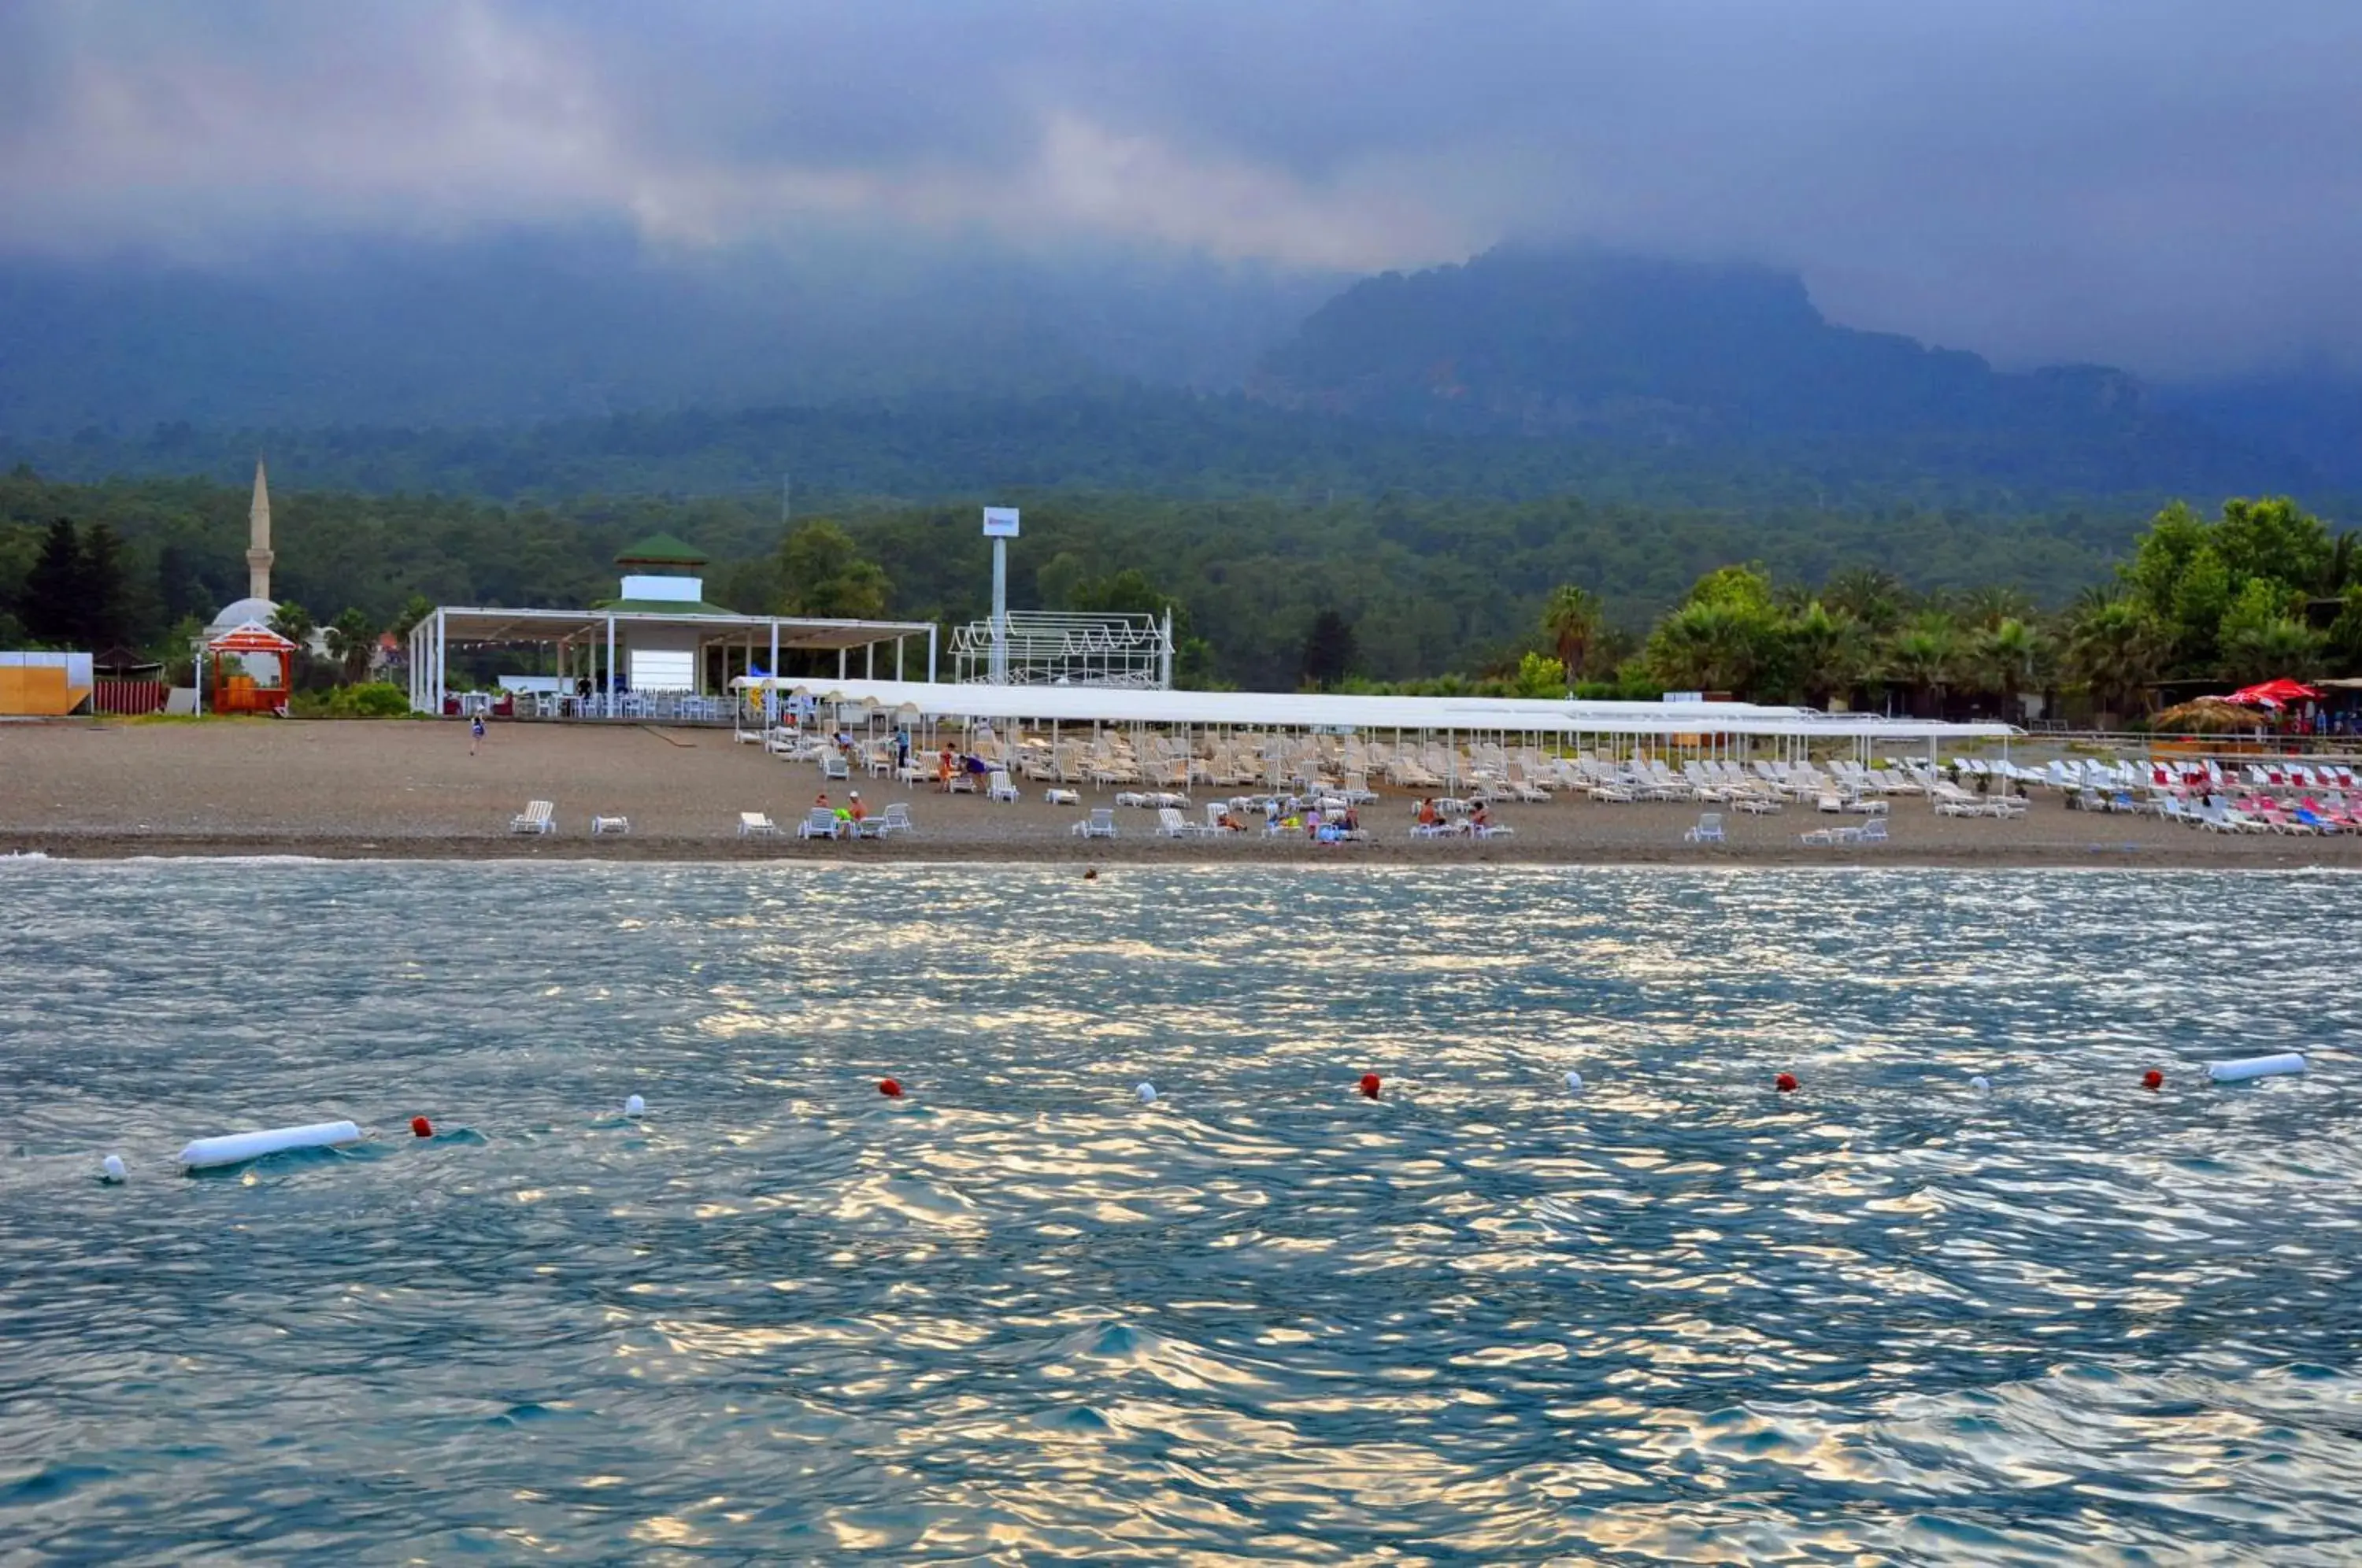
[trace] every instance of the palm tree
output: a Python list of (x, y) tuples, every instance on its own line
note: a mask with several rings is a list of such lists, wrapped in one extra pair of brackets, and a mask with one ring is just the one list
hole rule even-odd
[(377, 632), (366, 613), (356, 607), (348, 607), (325, 631), (329, 652), (339, 663), (343, 679), (347, 684), (359, 683), (366, 674), (369, 663), (376, 646)]
[(298, 684), (306, 666), (312, 637), (317, 626), (310, 613), (298, 603), (290, 601), (280, 603), (271, 616), (269, 628), (295, 645), (288, 673), (290, 689)]
[(1601, 627), (1604, 605), (1596, 594), (1577, 585), (1564, 584), (1555, 589), (1545, 604), (1541, 618), (1541, 630), (1551, 641), (1569, 682), (1578, 679), (1584, 672), (1588, 652)]
[(2335, 535), (2318, 587), (2319, 596), (2329, 598), (2338, 597), (2350, 586), (2362, 581), (2362, 555), (2357, 555), (2357, 538), (2362, 538), (2356, 531), (2348, 530)]
[(2301, 680), (2318, 675), (2326, 637), (2293, 617), (2283, 617), (2237, 628), (2225, 637), (2222, 650), (2223, 670), (2226, 678), (2242, 684), (2283, 676)]
[(1849, 616), (1833, 613), (1817, 599), (1808, 602), (1783, 628), (1787, 656), (1796, 681), (1813, 706), (1826, 708), (1836, 693), (1849, 690), (1861, 675), (1866, 662), (1866, 650), (1858, 624)]
[(2000, 585), (1983, 585), (1968, 591), (1959, 596), (1954, 606), (1957, 614), (1965, 624), (1986, 631), (1995, 631), (2010, 621), (2024, 622), (2034, 613), (2031, 599), (2020, 590)]
[(2103, 717), (2129, 713), (2147, 683), (2156, 678), (2169, 644), (2166, 632), (2130, 599), (2120, 596), (2097, 596), (2081, 603), (2068, 629), (2065, 663), (2069, 678), (2090, 691)]
[(1651, 671), (1671, 689), (1737, 692), (1745, 689), (1760, 660), (1753, 620), (1727, 606), (1711, 602), (1692, 602), (1674, 611), (1660, 623), (1650, 641), (1646, 656)]
[(1884, 635), (1897, 628), (1908, 608), (1909, 595), (1899, 580), (1890, 573), (1874, 568), (1856, 567), (1833, 574), (1824, 584), (1819, 598), (1834, 612), (1848, 615), (1873, 635)]
[(1923, 693), (1929, 698), (1939, 713), (1947, 689), (1957, 677), (1960, 645), (1956, 630), (1949, 619), (1937, 614), (1924, 614), (1896, 634), (1888, 646), (1886, 661), (1889, 676), (1912, 692), (1912, 708), (1917, 712)]
[(2044, 651), (2042, 635), (2025, 619), (2011, 615), (1975, 635), (1969, 662), (1978, 687), (1998, 698), (2003, 719), (2014, 723), (2018, 695), (2036, 685), (2036, 668)]

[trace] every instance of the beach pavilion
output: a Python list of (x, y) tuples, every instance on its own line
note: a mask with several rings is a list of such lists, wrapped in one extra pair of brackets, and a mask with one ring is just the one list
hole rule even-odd
[(257, 621), (248, 621), (224, 631), (210, 632), (203, 644), (203, 656), (210, 667), (203, 690), (207, 692), (215, 712), (271, 713), (283, 709), (292, 695), (295, 643)]
[(630, 546), (615, 558), (623, 572), (617, 597), (581, 610), (440, 605), (405, 634), (411, 709), (427, 713), (451, 712), (450, 656), (457, 649), (492, 646), (532, 648), (551, 690), (530, 696), (532, 717), (724, 722), (733, 718), (733, 684), (779, 670), (782, 655), (817, 656), (824, 669), (833, 652), (836, 679), (903, 679), (914, 673), (923, 638), (923, 671), (931, 681), (935, 672), (938, 630), (934, 624), (742, 614), (704, 601), (701, 570), (708, 558), (681, 540), (660, 535)]
[(1792, 760), (1846, 754), (1865, 761), (1882, 751), (1920, 750), (1935, 760), (1941, 745), (1998, 740), (2003, 745), (2024, 732), (1996, 722), (1955, 723), (1861, 712), (1827, 712), (1807, 708), (1681, 699), (1637, 701), (1174, 690), (1131, 688), (744, 677), (733, 683), (744, 690), (799, 693), (850, 710), (896, 714), (900, 723), (937, 727), (986, 721), (1006, 734), (1031, 728), (1054, 736), (1065, 729), (1155, 731), (1186, 737), (1261, 734), (1355, 734), (1370, 738), (1509, 741), (1611, 754), (1749, 760), (1759, 756)]

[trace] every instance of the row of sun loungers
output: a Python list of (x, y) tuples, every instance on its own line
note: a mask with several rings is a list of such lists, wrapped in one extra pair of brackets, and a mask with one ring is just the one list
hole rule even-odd
[[(512, 818), (509, 828), (512, 833), (539, 836), (557, 834), (557, 824), (553, 802), (546, 801), (531, 801), (524, 811)], [(593, 836), (629, 834), (631, 826), (629, 818), (622, 815), (594, 814), (590, 818), (590, 831)]]
[[(916, 831), (906, 803), (889, 803), (880, 815), (849, 823), (828, 808), (813, 807), (796, 829), (798, 838), (849, 836), (843, 830), (850, 825), (852, 837), (884, 838), (896, 834)], [(558, 831), (553, 802), (535, 800), (511, 820), (511, 833), (547, 835)], [(736, 827), (737, 837), (777, 836), (782, 830), (766, 812), (741, 812)], [(628, 834), (632, 826), (627, 816), (594, 814), (590, 820), (592, 835)]]

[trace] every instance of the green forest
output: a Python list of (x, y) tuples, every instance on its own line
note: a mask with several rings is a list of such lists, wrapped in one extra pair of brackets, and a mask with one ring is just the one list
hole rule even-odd
[[(2291, 502), (2230, 501), (2211, 515), (2176, 502), (2161, 511), (1999, 514), (1913, 509), (1672, 509), (1559, 497), (1493, 501), (1387, 495), (1307, 501), (1019, 491), (1026, 531), (1012, 549), (1012, 601), (1022, 608), (1173, 610), (1186, 637), (1181, 677), (1198, 685), (1461, 690), (1718, 690), (1744, 696), (2002, 711), (2018, 692), (2073, 690), (2112, 713), (2136, 712), (2146, 681), (2347, 672), (2362, 660), (2362, 580), (2353, 543)], [(281, 490), (274, 493), (275, 591), (295, 624), (333, 626), (346, 650), (430, 603), (591, 605), (616, 590), (613, 556), (633, 538), (667, 531), (710, 552), (707, 597), (737, 610), (966, 621), (986, 613), (990, 560), (974, 504), (853, 506), (783, 524), (778, 499), (604, 499), (503, 504), (440, 496)], [(243, 591), (247, 489), (182, 478), (61, 484), (21, 467), (0, 480), (0, 646), (127, 646), (176, 655), (194, 627)]]

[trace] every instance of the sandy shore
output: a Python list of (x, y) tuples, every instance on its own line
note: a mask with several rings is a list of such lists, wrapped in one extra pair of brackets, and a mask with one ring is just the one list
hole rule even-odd
[[(881, 844), (737, 838), (738, 812), (763, 810), (789, 831), (821, 786), (812, 766), (782, 763), (722, 732), (630, 725), (496, 724), (477, 756), (457, 722), (279, 722), (260, 720), (177, 723), (62, 723), (0, 724), (0, 850), (89, 856), (270, 854), (414, 858), (588, 857), (624, 859), (1173, 861), (1176, 862), (1661, 864), (1894, 864), (1932, 866), (2362, 867), (2362, 838), (2207, 834), (2147, 818), (2076, 812), (2040, 794), (2021, 821), (1942, 819), (1907, 798), (1894, 801), (1888, 845), (1831, 849), (1801, 846), (1797, 834), (1838, 820), (1793, 807), (1776, 817), (1726, 816), (1729, 845), (1701, 849), (1680, 842), (1699, 808), (1677, 804), (1606, 805), (1566, 800), (1498, 809), (1515, 836), (1485, 842), (1412, 840), (1410, 797), (1393, 794), (1363, 813), (1377, 842), (1342, 848), (1255, 834), (1160, 840), (1153, 812), (1119, 810), (1120, 838), (1086, 843), (1069, 834), (1077, 810), (1043, 805), (1037, 784), (1014, 806), (866, 778), (855, 781), (870, 803), (909, 801), (919, 832)], [(529, 798), (556, 801), (560, 832), (546, 837), (511, 835), (506, 824)], [(592, 812), (630, 817), (630, 836), (590, 836)]]

